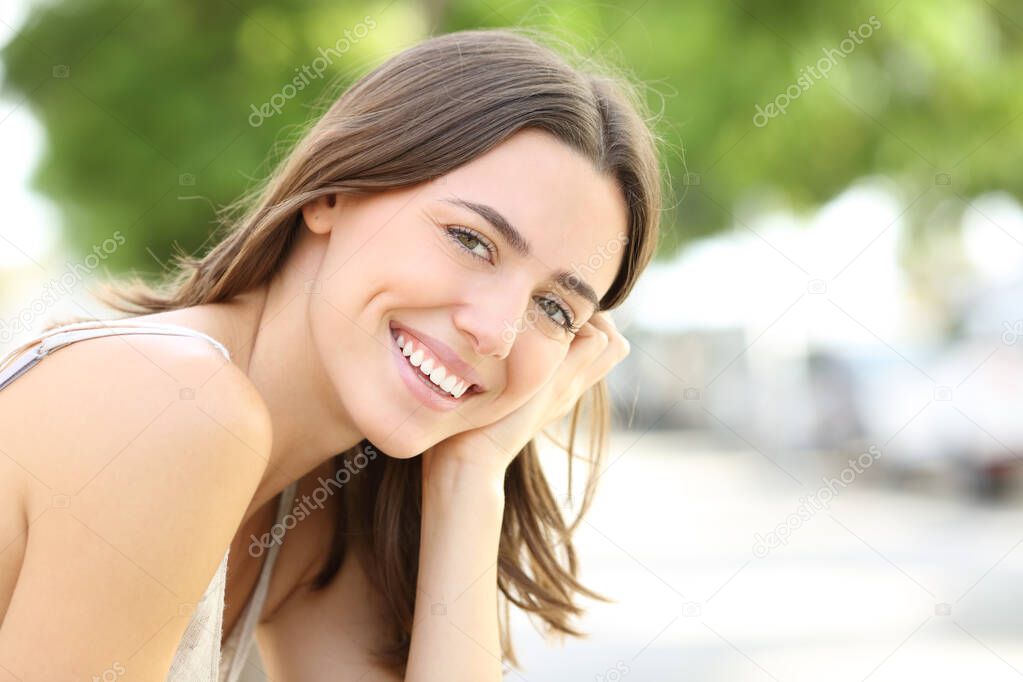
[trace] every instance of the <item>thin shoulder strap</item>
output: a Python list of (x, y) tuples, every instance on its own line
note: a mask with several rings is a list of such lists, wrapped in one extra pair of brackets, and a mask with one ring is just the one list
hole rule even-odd
[[(95, 320), (64, 325), (50, 329), (6, 354), (0, 363), (0, 391), (30, 369), (47, 355), (76, 341), (108, 335), (139, 334), (156, 334), (190, 336), (204, 339), (213, 345), (224, 355), (225, 359), (230, 360), (230, 353), (224, 345), (215, 339), (201, 332), (184, 326), (152, 323), (132, 323), (116, 321)], [(36, 351), (25, 353), (34, 346)]]
[[(227, 650), (228, 668), (221, 676), (222, 682), (237, 682), (243, 670), (254, 639), (254, 631), (259, 622), (267, 596), (272, 572), (281, 544), (275, 541), (271, 546), (263, 563), (257, 583), (252, 595), (241, 616), (241, 622), (236, 624), (225, 646)], [(281, 492), (274, 524), (283, 524), (283, 519), (291, 510), (297, 488), (297, 480), (289, 485)]]
[(81, 339), (105, 335), (132, 334), (159, 334), (197, 337), (209, 342), (229, 360), (230, 354), (226, 347), (220, 342), (206, 334), (186, 326), (162, 323), (134, 323), (115, 320), (111, 321), (96, 320), (82, 323), (75, 323), (52, 329), (44, 334), (44, 343), (47, 353)]

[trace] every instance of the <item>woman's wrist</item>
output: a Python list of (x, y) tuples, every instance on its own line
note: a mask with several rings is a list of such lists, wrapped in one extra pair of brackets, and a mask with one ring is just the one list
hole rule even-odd
[(424, 496), (436, 492), (464, 497), (482, 496), (503, 504), (505, 469), (488, 462), (460, 456), (456, 453), (434, 448), (424, 461), (422, 478)]

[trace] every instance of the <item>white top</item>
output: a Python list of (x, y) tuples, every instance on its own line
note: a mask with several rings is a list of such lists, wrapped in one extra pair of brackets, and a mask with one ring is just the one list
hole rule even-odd
[[(281, 544), (276, 542), (270, 548), (264, 561), (254, 592), (230, 635), (221, 647), (228, 554), (227, 550), (202, 598), (196, 605), (171, 664), (165, 682), (237, 682), (244, 667), (254, 639), (254, 632), (265, 602), (271, 573)], [(230, 362), (230, 354), (224, 345), (207, 335), (184, 326), (162, 324), (96, 320), (59, 326), (43, 333), (0, 358), (0, 390), (9, 385), (47, 355), (75, 341), (107, 335), (148, 333), (201, 337), (214, 345)], [(281, 494), (274, 523), (279, 523), (291, 507), (297, 485), (293, 481)]]

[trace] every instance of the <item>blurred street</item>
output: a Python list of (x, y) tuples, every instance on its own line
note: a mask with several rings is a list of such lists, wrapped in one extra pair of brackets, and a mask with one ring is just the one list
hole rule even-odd
[(796, 509), (800, 497), (821, 486), (822, 473), (809, 466), (792, 472), (805, 484), (802, 488), (784, 476), (758, 452), (726, 449), (688, 433), (618, 433), (612, 439), (610, 463), (591, 513), (578, 535), (585, 584), (619, 600), (618, 605), (593, 605), (584, 628), (593, 634), (588, 641), (568, 641), (564, 649), (547, 648), (529, 625), (519, 618), (515, 639), (526, 670), (507, 679), (539, 682), (573, 680), (632, 680), (638, 681), (757, 680), (1018, 680), (1023, 661), (1023, 506), (1015, 499), (996, 506), (978, 505), (939, 491), (911, 492), (890, 488), (882, 480), (858, 480), (843, 489), (827, 507), (795, 529), (787, 543), (760, 559), (753, 555), (756, 534), (766, 534)]

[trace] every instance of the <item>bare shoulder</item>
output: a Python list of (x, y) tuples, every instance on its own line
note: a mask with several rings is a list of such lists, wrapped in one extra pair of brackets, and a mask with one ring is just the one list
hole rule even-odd
[[(265, 460), (270, 438), (270, 417), (260, 395), (244, 373), (203, 339), (149, 334), (110, 336), (77, 341), (52, 353), (0, 393), (0, 440), (19, 454), (16, 458), (33, 474), (34, 482), (66, 492), (81, 490), (98, 472), (98, 465), (108, 464), (116, 454), (141, 440), (149, 441), (158, 436), (183, 460), (194, 454), (194, 446), (205, 438), (233, 441), (251, 454), (251, 463), (238, 462), (255, 471)], [(204, 456), (206, 463), (215, 466), (223, 458)]]
[(145, 334), (102, 337), (78, 341), (51, 354), (0, 393), (0, 447), (21, 473), (21, 509), (29, 527), (16, 583), (0, 628), (0, 666), (25, 679), (68, 679), (74, 675), (101, 676), (117, 662), (138, 679), (162, 679), (192, 611), (219, 565), (265, 468), (271, 440), (269, 416), (261, 397), (243, 373), (203, 339)]

